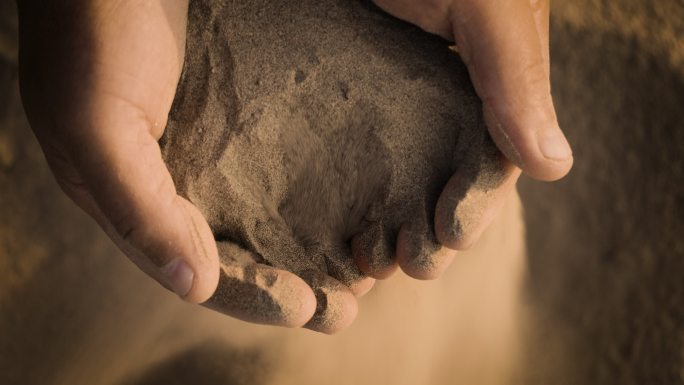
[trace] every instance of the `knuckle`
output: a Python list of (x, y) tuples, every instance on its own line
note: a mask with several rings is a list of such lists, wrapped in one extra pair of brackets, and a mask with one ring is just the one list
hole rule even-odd
[(527, 63), (521, 67), (516, 76), (516, 83), (521, 85), (523, 90), (530, 92), (540, 92), (545, 95), (550, 93), (550, 82), (547, 76), (544, 64), (540, 56), (539, 60), (535, 59), (532, 59)]

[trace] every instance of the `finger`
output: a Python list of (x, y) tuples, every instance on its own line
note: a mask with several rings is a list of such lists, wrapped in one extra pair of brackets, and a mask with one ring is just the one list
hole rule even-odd
[(456, 144), (453, 161), (454, 173), (443, 189), (435, 205), (434, 226), (436, 238), (441, 245), (456, 250), (465, 250), (471, 246), (488, 226), (514, 187), (521, 171), (502, 154), (483, 125), (479, 125), (469, 132), (463, 132)]
[(371, 224), (361, 233), (356, 235), (352, 238), (351, 245), (352, 255), (356, 264), (363, 273), (377, 279), (385, 279), (392, 275), (396, 270), (398, 266), (394, 257), (395, 245), (394, 237), (391, 237), (384, 228), (383, 223), (379, 221)]
[(255, 258), (247, 251), (231, 243), (221, 242), (219, 246), (221, 258), (221, 270), (219, 282), (216, 292), (204, 305), (208, 307), (230, 316), (249, 322), (288, 327), (301, 327), (311, 319), (316, 309), (316, 298), (311, 288), (300, 278), (289, 272), (264, 265), (254, 263)]
[[(64, 167), (56, 168), (52, 167), (54, 161), (48, 160), (55, 174), (57, 183), (64, 192), (71, 198), (73, 202), (93, 218), (121, 250), (126, 255), (143, 271), (151, 277), (158, 275), (158, 268), (148, 259), (140, 256), (140, 252), (127, 242), (123, 241), (120, 235), (103, 212), (76, 171), (70, 170), (70, 165), (65, 172)], [(174, 288), (167, 279), (157, 279), (160, 284), (169, 290), (174, 291)]]
[(456, 251), (449, 249), (438, 244), (436, 240), (432, 240), (425, 236), (426, 232), (424, 229), (416, 228), (415, 223), (401, 226), (398, 236), (397, 243), (397, 261), (402, 270), (408, 275), (414, 278), (424, 280), (430, 280), (438, 278), (448, 267), (451, 263), (456, 255)]
[(550, 7), (549, 0), (530, 0), (531, 7), (532, 9), (536, 27), (540, 42), (542, 55), (545, 67), (547, 79), (550, 76), (550, 66), (549, 43), (549, 21)]
[(314, 291), (316, 298), (316, 310), (314, 315), (305, 326), (306, 328), (327, 334), (333, 334), (345, 328), (351, 324), (355, 318), (358, 312), (358, 305), (353, 293), (343, 284), (329, 276), (319, 271), (310, 270), (301, 274), (302, 279), (304, 279)]
[[(158, 145), (144, 116), (124, 101), (112, 96), (102, 96), (90, 110), (97, 119), (84, 119), (81, 123), (95, 128), (86, 130), (71, 142), (71, 154), (75, 167), (80, 173), (86, 188), (111, 226), (110, 236), (134, 262), (145, 269), (147, 273), (188, 301), (201, 302), (210, 297), (217, 286), (219, 272), (217, 251), (211, 230), (201, 214), (194, 205), (177, 195), (172, 179), (163, 162)], [(149, 270), (150, 262), (155, 269)]]
[(429, 202), (430, 210), (426, 206), (426, 202), (414, 208), (409, 221), (402, 225), (398, 233), (395, 252), (397, 263), (406, 274), (417, 279), (428, 280), (438, 278), (450, 264), (455, 256), (455, 251), (446, 248), (439, 244), (434, 232), (433, 224), (434, 220), (433, 210), (434, 204)]
[(366, 277), (363, 279), (355, 282), (349, 287), (352, 293), (358, 298), (365, 296), (374, 286), (376, 282), (375, 278)]
[(486, 186), (481, 183), (468, 186), (463, 180), (468, 178), (462, 173), (456, 173), (448, 182), (438, 200), (435, 211), (435, 232), (439, 243), (451, 249), (458, 250), (464, 250), (470, 248), (480, 237), (483, 232), (491, 223), (503, 205), (507, 196), (512, 192), (520, 174), (520, 169), (509, 163), (509, 165), (496, 186)]
[(529, 0), (518, 0), (486, 1), (470, 0), (456, 3), (452, 10), (452, 21), (455, 39), (462, 57), (467, 65), (476, 89), (484, 104), (485, 119), (493, 139), (504, 154), (514, 163), (536, 179), (554, 180), (566, 175), (572, 164), (572, 155), (569, 145), (558, 124), (552, 100), (541, 40)]
[(287, 327), (300, 327), (307, 323), (313, 315), (316, 307), (316, 299), (310, 287), (297, 276), (289, 272), (268, 266), (255, 263), (247, 266), (235, 266), (222, 264), (220, 270), (220, 277), (217, 289), (214, 294), (204, 305), (219, 312), (244, 321), (254, 323)]
[(328, 274), (350, 289), (353, 294), (357, 297), (363, 296), (371, 289), (376, 280), (361, 272), (352, 257), (349, 249), (339, 248), (330, 248), (326, 253), (325, 260)]

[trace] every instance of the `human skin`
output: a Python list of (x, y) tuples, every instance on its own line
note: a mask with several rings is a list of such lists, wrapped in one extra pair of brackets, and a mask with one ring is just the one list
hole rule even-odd
[[(436, 278), (452, 261), (457, 251), (469, 248), (492, 221), (515, 185), (522, 171), (539, 180), (552, 181), (562, 178), (569, 172), (573, 162), (572, 151), (558, 124), (550, 90), (549, 29), (549, 0), (373, 0), (376, 4), (389, 13), (456, 43), (456, 48), (467, 67), (475, 88), (483, 103), (484, 118), (492, 138), (505, 157), (502, 167), (506, 174), (498, 188), (485, 193), (474, 191), (461, 201), (451, 199), (460, 188), (460, 175), (456, 174), (449, 180), (438, 201), (435, 213), (435, 234), (443, 247), (434, 254), (431, 263), (418, 263), (407, 253), (410, 224), (400, 230), (397, 248), (397, 262), (406, 273), (416, 278), (427, 279)], [(450, 230), (464, 217), (478, 217), (463, 233), (456, 234)]]
[[(76, 204), (93, 217), (116, 244), (141, 270), (189, 302), (203, 303), (215, 292), (219, 279), (219, 258), (209, 225), (194, 205), (178, 195), (161, 156), (157, 140), (162, 136), (183, 65), (188, 1), (175, 0), (65, 0), (47, 3), (36, 0), (19, 0), (20, 52), (19, 56), (21, 93), (27, 116), (59, 185)], [(486, 120), (496, 143), (510, 160), (536, 178), (551, 180), (562, 176), (571, 168), (572, 156), (556, 122), (548, 85), (548, 4), (539, 1), (534, 7), (525, 0), (484, 3), (476, 1), (376, 1), (387, 11), (456, 42), (484, 102)], [(481, 198), (487, 206), (478, 223), (456, 239), (449, 238), (448, 228), (459, 218), (455, 215), (439, 215), (450, 210), (449, 195), (458, 188), (458, 174), (449, 181), (438, 203), (435, 230), (445, 248), (435, 253), (431, 271), (421, 270), (401, 248), (409, 225), (400, 231), (396, 260), (409, 275), (419, 278), (435, 278), (450, 262), (456, 249), (466, 248), (479, 236), (514, 185), (521, 169), (507, 164), (507, 177), (497, 190)], [(259, 264), (252, 276), (236, 267), (233, 284), (251, 288), (253, 281), (276, 275), (292, 300), (288, 319), (260, 319), (258, 315), (230, 314), (258, 322), (294, 327), (304, 325), (315, 311), (315, 297), (310, 287), (294, 274)], [(566, 147), (552, 145), (545, 156), (539, 143), (552, 143), (551, 138), (561, 138)], [(347, 318), (343, 324), (324, 331), (333, 332), (349, 323)], [(356, 312), (355, 304), (350, 304), (350, 311)]]

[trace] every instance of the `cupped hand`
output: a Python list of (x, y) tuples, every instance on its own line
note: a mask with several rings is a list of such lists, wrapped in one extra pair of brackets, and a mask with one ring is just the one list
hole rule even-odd
[[(549, 68), (549, 1), (543, 0), (374, 0), (376, 4), (389, 13), (454, 42), (457, 50), (468, 69), (475, 88), (483, 103), (484, 118), (491, 137), (503, 156), (490, 154), (485, 162), (498, 163), (497, 182), (472, 180), (472, 175), (463, 175), (468, 171), (458, 172), (449, 180), (438, 201), (435, 213), (435, 233), (442, 247), (425, 261), (412, 254), (407, 245), (411, 236), (410, 225), (402, 227), (399, 235), (397, 249), (397, 261), (404, 271), (414, 277), (427, 279), (439, 276), (453, 258), (456, 250), (466, 249), (476, 241), (495, 216), (514, 186), (522, 170), (534, 178), (549, 181), (559, 179), (568, 173), (573, 162), (571, 149), (558, 124), (550, 90)], [(463, 185), (466, 178), (470, 184), (466, 192)]]
[[(198, 303), (210, 299), (219, 286), (218, 299), (213, 298), (211, 305), (228, 314), (248, 321), (286, 326), (302, 326), (312, 318), (316, 305), (314, 292), (302, 279), (288, 272), (261, 265), (247, 266), (220, 265), (216, 243), (206, 220), (194, 205), (177, 194), (173, 181), (163, 161), (157, 141), (162, 136), (183, 65), (188, 4), (187, 0), (112, 0), (58, 1), (20, 0), (18, 4), (20, 21), (20, 79), (22, 96), (29, 121), (59, 184), (74, 202), (91, 215), (128, 257), (147, 274), (188, 301)], [(325, 331), (336, 331), (337, 325), (326, 325)]]

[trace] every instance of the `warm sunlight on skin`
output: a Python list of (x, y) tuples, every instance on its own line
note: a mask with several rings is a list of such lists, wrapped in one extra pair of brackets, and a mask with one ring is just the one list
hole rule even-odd
[[(164, 130), (182, 68), (188, 1), (94, 0), (82, 2), (61, 2), (46, 6), (39, 0), (18, 1), (20, 22), (20, 71), (22, 95), (28, 118), (56, 178), (67, 195), (93, 217), (128, 257), (150, 276), (186, 300), (197, 303), (207, 300), (215, 292), (219, 278), (219, 260), (212, 232), (198, 208), (177, 194), (157, 143)], [(548, 3), (542, 0), (531, 4), (525, 0), (489, 1), (434, 1), (376, 1), (382, 8), (427, 30), (455, 40), (484, 104), (485, 118), (495, 142), (510, 161), (534, 177), (545, 180), (555, 180), (568, 173), (573, 157), (556, 121), (548, 78)], [(454, 240), (449, 229), (458, 219), (456, 215), (444, 215), (435, 230), (442, 245), (456, 249), (468, 247), (490, 222), (520, 173), (519, 168), (506, 166), (507, 176), (497, 191), (476, 202), (487, 206), (467, 233)], [(314, 313), (315, 299), (312, 290), (302, 281), (286, 272), (272, 269), (288, 277), (290, 297), (297, 297), (296, 315), (288, 320), (253, 320), (287, 326), (298, 326)], [(451, 259), (436, 254), (435, 273), (443, 270)], [(236, 272), (235, 285), (251, 286)], [(439, 201), (450, 202), (447, 187)], [(457, 213), (449, 204), (442, 208)], [(419, 278), (425, 272), (410, 274)]]
[[(466, 249), (475, 242), (493, 219), (514, 186), (522, 170), (536, 179), (551, 181), (561, 178), (569, 172), (573, 162), (572, 152), (558, 124), (550, 91), (549, 68), (549, 0), (514, 0), (492, 1), (470, 0), (374, 0), (376, 4), (389, 13), (456, 43), (456, 50), (467, 66), (477, 92), (483, 102), (483, 112), (491, 136), (507, 160), (502, 160), (506, 176), (495, 190), (475, 191), (454, 207), (452, 196), (457, 191), (460, 177), (458, 173), (452, 177), (440, 197), (435, 214), (435, 231), (440, 244), (455, 250)], [(440, 249), (436, 254), (430, 271), (417, 270), (408, 262), (402, 268), (413, 277), (434, 278), (453, 260), (453, 254)], [(456, 238), (450, 230), (456, 223), (468, 223), (463, 233)], [(405, 238), (406, 229), (402, 229), (400, 239)], [(398, 256), (406, 253), (399, 247)]]

